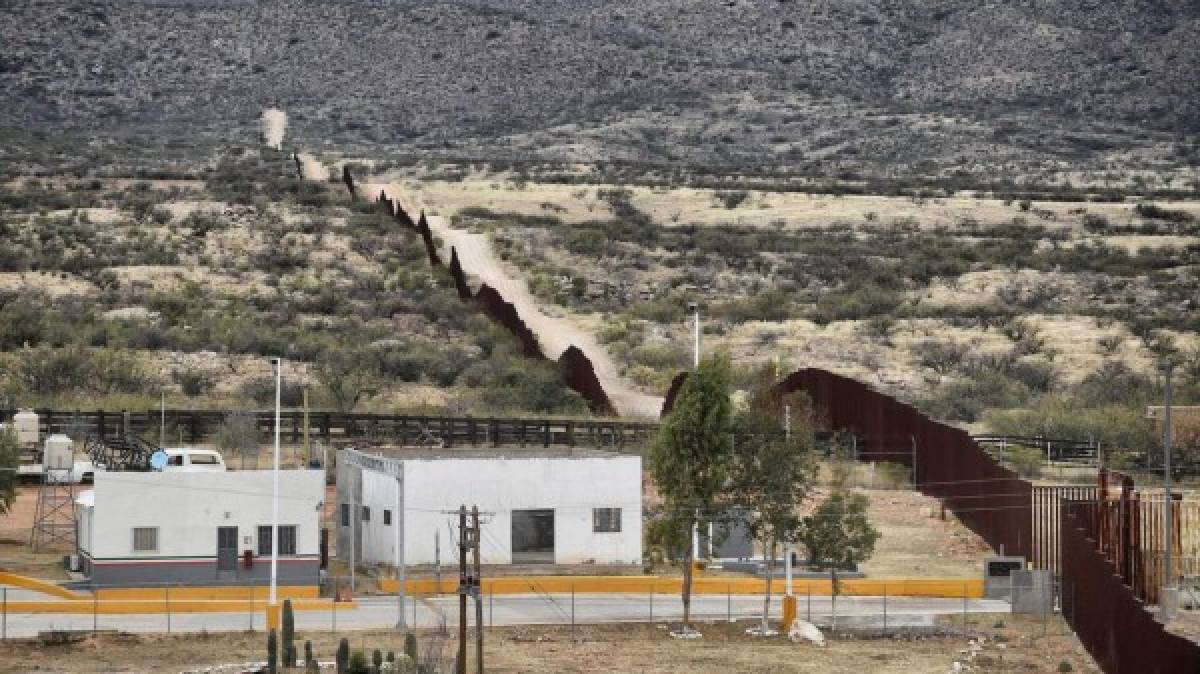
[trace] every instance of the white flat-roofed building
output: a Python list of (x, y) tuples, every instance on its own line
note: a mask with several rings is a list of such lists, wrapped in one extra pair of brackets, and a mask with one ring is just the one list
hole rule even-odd
[[(339, 558), (349, 560), (352, 543), (356, 562), (395, 564), (398, 533), (407, 565), (433, 564), (439, 552), (443, 564), (455, 560), (460, 505), (477, 506), (483, 514), (481, 560), (483, 564), (540, 563), (567, 564), (640, 564), (642, 559), (641, 457), (593, 450), (391, 450), (378, 453), (380, 469), (365, 469), (344, 451), (338, 454), (336, 527)], [(372, 453), (358, 452), (359, 457), (375, 458)]]
[[(78, 545), (82, 568), (96, 585), (141, 586), (160, 584), (209, 585), (240, 585), (269, 583), (270, 573), (272, 509), (272, 471), (192, 472), (96, 472), (92, 489), (81, 493), (76, 501)], [(282, 585), (315, 585), (319, 580), (320, 508), (325, 495), (324, 472), (317, 470), (284, 470), (279, 473), (279, 555), (278, 582)]]

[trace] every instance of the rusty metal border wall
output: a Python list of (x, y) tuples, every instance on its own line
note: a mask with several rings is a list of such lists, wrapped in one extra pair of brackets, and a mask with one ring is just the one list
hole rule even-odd
[[(526, 357), (541, 360), (548, 360), (536, 336), (521, 317), (515, 306), (506, 300), (497, 290), (484, 283), (478, 290), (472, 293), (456, 249), (452, 246), (448, 269), (459, 297), (464, 302), (474, 302), (487, 315), (517, 338)], [(560, 356), (557, 362), (565, 384), (583, 397), (593, 414), (601, 416), (617, 416), (617, 411), (596, 375), (594, 365), (583, 351), (571, 344)], [(398, 201), (388, 198), (386, 191), (381, 190), (376, 202), (385, 213), (419, 235), (423, 241), (431, 267), (446, 268), (436, 247), (426, 215), (422, 210), (416, 223)], [(345, 168), (343, 177), (350, 192), (354, 196), (354, 185), (352, 175)]]
[(1065, 501), (1061, 510), (1062, 570), (1062, 604), (1065, 619), (1101, 668), (1110, 674), (1140, 674), (1200, 672), (1200, 646), (1194, 641), (1168, 632), (1147, 609), (1145, 605), (1123, 581), (1116, 566), (1098, 551), (1098, 526), (1102, 518), (1098, 501)]

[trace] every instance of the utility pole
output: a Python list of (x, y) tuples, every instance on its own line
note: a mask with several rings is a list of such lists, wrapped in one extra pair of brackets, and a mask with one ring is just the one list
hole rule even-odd
[(467, 573), (467, 550), (468, 542), (467, 511), (465, 505), (461, 505), (459, 511), (459, 560), (460, 578), (458, 591), (459, 595), (459, 631), (458, 654), (456, 666), (456, 674), (466, 674), (467, 601), (467, 594), (469, 581)]
[(1172, 432), (1171, 423), (1172, 385), (1171, 381), (1173, 364), (1170, 360), (1164, 360), (1160, 367), (1164, 375), (1164, 397), (1163, 434), (1164, 462), (1164, 498), (1165, 502), (1164, 523), (1165, 528), (1164, 537), (1165, 543), (1163, 585), (1160, 602), (1161, 613), (1164, 624), (1169, 620), (1174, 598), (1172, 591), (1174, 587), (1172, 563), (1173, 535), (1173, 507), (1171, 461)]
[(481, 591), (481, 553), (480, 548), (481, 538), (480, 517), (478, 507), (472, 505), (472, 539), (474, 571), (472, 589), (475, 598), (476, 614), (476, 644), (477, 674), (483, 674), (484, 669), (483, 646), (483, 611)]

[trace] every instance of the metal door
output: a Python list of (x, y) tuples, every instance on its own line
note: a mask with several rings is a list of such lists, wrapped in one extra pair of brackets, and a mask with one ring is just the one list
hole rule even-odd
[(217, 527), (217, 571), (235, 571), (237, 567), (238, 545), (238, 528), (234, 526)]
[(512, 510), (512, 560), (514, 564), (527, 563), (554, 563), (554, 510)]

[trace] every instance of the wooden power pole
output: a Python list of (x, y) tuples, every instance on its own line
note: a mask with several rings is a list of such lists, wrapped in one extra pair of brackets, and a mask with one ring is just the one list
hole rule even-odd
[(466, 674), (467, 601), (468, 582), (467, 569), (467, 552), (468, 540), (467, 511), (465, 505), (461, 505), (459, 512), (459, 558), (460, 580), (458, 589), (459, 599), (459, 632), (458, 655), (456, 665), (456, 674)]
[(471, 513), (472, 517), (472, 533), (473, 563), (474, 569), (471, 590), (475, 599), (476, 617), (476, 644), (477, 674), (483, 674), (484, 669), (483, 660), (483, 612), (481, 586), (481, 534), (479, 508), (473, 505)]

